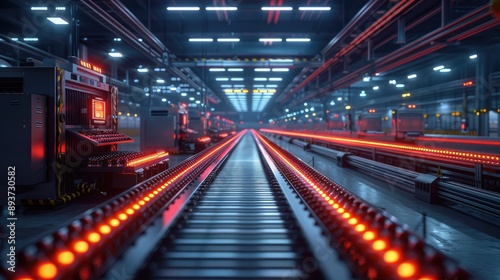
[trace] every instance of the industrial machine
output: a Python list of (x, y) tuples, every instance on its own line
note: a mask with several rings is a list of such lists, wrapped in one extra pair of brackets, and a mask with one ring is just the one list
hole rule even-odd
[(34, 198), (51, 198), (47, 200), (28, 200), (34, 204), (53, 204), (63, 202), (81, 192), (82, 181), (95, 188), (104, 189), (116, 187), (128, 188), (152, 175), (149, 169), (166, 169), (168, 165), (168, 154), (164, 151), (155, 151), (151, 153), (132, 152), (125, 155), (117, 152), (117, 144), (132, 142), (133, 139), (117, 131), (117, 108), (118, 92), (116, 87), (110, 86), (110, 79), (102, 74), (101, 68), (76, 58), (70, 58), (71, 62), (48, 60), (44, 61), (42, 66), (16, 67), (0, 68), (0, 95), (2, 127), (12, 134), (0, 147), (0, 163), (1, 167), (15, 166), (17, 183), (30, 191)]
[(422, 136), (424, 133), (424, 111), (417, 109), (415, 105), (408, 105), (407, 107), (403, 107), (392, 111), (392, 133), (396, 140), (406, 139), (410, 139), (413, 137)]
[(371, 109), (364, 113), (358, 115), (357, 129), (358, 133), (358, 137), (362, 137), (368, 134), (382, 134), (382, 118), (381, 114), (376, 113), (375, 109)]
[(344, 128), (344, 122), (341, 116), (337, 113), (333, 113), (329, 115), (327, 122), (327, 129), (330, 130), (343, 130)]

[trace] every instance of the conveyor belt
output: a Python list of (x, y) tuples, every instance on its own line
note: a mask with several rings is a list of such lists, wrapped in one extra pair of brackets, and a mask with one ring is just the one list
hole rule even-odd
[(183, 218), (179, 220), (151, 257), (145, 268), (137, 276), (142, 279), (202, 279), (206, 278), (217, 279), (280, 279), (287, 278), (318, 279), (322, 278), (317, 270), (310, 276), (300, 268), (304, 259), (309, 257), (310, 253), (304, 241), (299, 227), (279, 185), (267, 176), (251, 135), (247, 134), (237, 146), (212, 184), (206, 187), (200, 187), (183, 213)]

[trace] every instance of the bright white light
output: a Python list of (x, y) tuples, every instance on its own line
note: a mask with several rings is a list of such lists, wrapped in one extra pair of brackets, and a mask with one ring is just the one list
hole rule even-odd
[(451, 71), (451, 69), (447, 68), (442, 69), (438, 70), (443, 73), (446, 73)]
[(289, 112), (289, 109), (285, 109), (285, 112)]
[(108, 53), (111, 57), (123, 57), (123, 55), (119, 52), (112, 52)]
[(34, 11), (44, 11), (48, 10), (48, 7), (37, 6), (35, 7), (31, 7), (31, 10)]
[(255, 84), (254, 83), (253, 88), (262, 88), (265, 86), (261, 84)]
[(145, 96), (149, 96), (150, 94), (149, 93), (145, 93)]
[(398, 88), (402, 88), (406, 85), (402, 84), (396, 84), (396, 87)]
[(272, 71), (275, 72), (287, 72), (290, 70), (287, 68), (273, 68)]
[(140, 81), (137, 79), (132, 80), (136, 83), (138, 83)]
[(67, 10), (66, 9), (66, 7), (57, 7), (54, 9), (61, 11)]
[(39, 40), (38, 38), (28, 38), (30, 37), (22, 39), (27, 42), (35, 42)]
[(209, 68), (209, 71), (212, 72), (224, 72), (225, 70), (225, 68)]
[(284, 62), (282, 63), (288, 62), (292, 62), (295, 60), (291, 59), (269, 59), (270, 62)]
[(413, 79), (417, 77), (417, 74), (411, 74), (406, 77), (409, 79)]
[(238, 42), (241, 40), (238, 38), (218, 38), (217, 41), (220, 42)]
[(259, 41), (262, 42), (280, 42), (283, 40), (280, 38), (259, 38)]
[(470, 59), (475, 59), (479, 56), (476, 54), (472, 54), (474, 55), (470, 55), (469, 58)]
[(187, 96), (187, 93), (183, 93), (185, 92), (181, 93), (181, 96)]
[(171, 92), (172, 91), (176, 91), (177, 89), (177, 87), (170, 87)]
[(375, 76), (380, 76), (380, 73), (375, 73)]
[(254, 81), (267, 81), (267, 78), (263, 78), (257, 77), (259, 78), (254, 78)]
[(269, 78), (269, 81), (282, 81), (282, 78)]
[(236, 11), (237, 9), (237, 7), (206, 7), (206, 10), (213, 11)]
[(200, 100), (196, 100), (195, 102), (196, 104), (200, 104), (202, 102)]
[(265, 11), (289, 11), (293, 9), (292, 7), (274, 6), (267, 6), (260, 8)]
[(331, 104), (332, 106), (336, 104), (335, 103), (333, 100), (330, 102), (330, 106)]
[(145, 73), (149, 71), (148, 68), (138, 68), (137, 71), (143, 73)]
[(395, 85), (397, 83), (396, 80), (391, 80), (390, 79), (389, 84)]
[(114, 38), (115, 43), (116, 42), (119, 42), (123, 39), (119, 38)]
[(231, 78), (231, 81), (242, 81), (245, 79), (243, 78)]
[(230, 72), (241, 72), (245, 70), (242, 68), (228, 68), (227, 70)]
[(361, 91), (360, 96), (361, 97), (365, 97), (366, 96), (366, 92), (365, 91)]
[(371, 78), (369, 76), (365, 76), (364, 78), (363, 76), (363, 81), (365, 82), (369, 82)]
[(259, 72), (268, 72), (272, 70), (269, 68), (255, 68), (254, 71)]
[(379, 90), (379, 86), (375, 86), (374, 85), (373, 90), (377, 91), (375, 90)]
[(279, 86), (275, 84), (267, 84), (266, 87), (269, 88), (276, 88)]
[(331, 10), (331, 7), (299, 7), (299, 10), (306, 11), (327, 11)]
[(227, 81), (230, 79), (228, 78), (216, 78), (216, 81)]
[(165, 80), (163, 79), (157, 79), (156, 82), (159, 83), (165, 83)]
[(196, 99), (194, 97), (190, 97), (189, 99), (190, 101), (194, 101)]
[(309, 38), (288, 38), (287, 37), (286, 42), (310, 42), (311, 39)]
[(211, 38), (189, 38), (189, 42), (211, 42), (214, 40)]
[(167, 10), (172, 11), (197, 11), (201, 9), (198, 7), (167, 7)]
[(141, 38), (136, 39), (140, 42), (142, 42), (144, 40)]
[(237, 88), (244, 88), (245, 86), (246, 85), (239, 84), (235, 84), (234, 87)]
[(342, 101), (342, 97), (338, 97), (337, 99), (338, 101)]
[(437, 66), (433, 68), (434, 71), (438, 71), (444, 68), (444, 66), (442, 65), (438, 66)]
[(161, 98), (163, 99), (160, 101), (165, 102), (167, 101), (166, 98)]
[(309, 104), (306, 102), (305, 101), (304, 106), (307, 106)]
[(48, 20), (57, 25), (67, 25), (68, 23), (68, 22), (60, 17), (47, 17), (47, 21)]
[(12, 41), (18, 41), (20, 39), (16, 38), (11, 38)]

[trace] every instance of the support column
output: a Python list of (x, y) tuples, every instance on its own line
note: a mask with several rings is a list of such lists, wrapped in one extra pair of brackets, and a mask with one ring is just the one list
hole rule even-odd
[(442, 27), (446, 25), (450, 20), (450, 0), (441, 0), (441, 25)]
[(68, 46), (68, 56), (72, 56), (79, 57), (79, 21), (77, 18), (77, 10), (78, 6), (74, 3), (70, 3), (69, 6), (71, 22)]
[(405, 19), (401, 17), (399, 17), (397, 22), (398, 26), (397, 35), (397, 39), (396, 43), (399, 44), (405, 44), (406, 42), (406, 32), (405, 30), (406, 26)]
[(477, 136), (489, 136), (489, 121), (490, 101), (490, 97), (492, 93), (490, 84), (489, 79), (490, 69), (488, 61), (488, 56), (487, 52), (483, 52), (479, 54), (476, 63), (476, 77), (475, 100), (475, 108), (481, 113), (476, 117), (477, 131)]

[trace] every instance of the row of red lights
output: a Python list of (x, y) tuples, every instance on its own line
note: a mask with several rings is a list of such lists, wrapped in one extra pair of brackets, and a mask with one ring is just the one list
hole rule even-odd
[(413, 279), (426, 280), (435, 279), (437, 278), (429, 275), (419, 275), (418, 266), (415, 262), (406, 258), (402, 252), (379, 236), (375, 229), (362, 222), (352, 213), (347, 209), (341, 206), (341, 203), (330, 197), (329, 192), (326, 188), (322, 187), (320, 182), (302, 172), (299, 168), (295, 166), (291, 160), (270, 145), (267, 140), (254, 132), (265, 146), (286, 163), (287, 167), (291, 169), (302, 180), (307, 183), (308, 187), (314, 189), (316, 195), (321, 197), (337, 215), (340, 215), (346, 227), (349, 227), (361, 236), (362, 242), (367, 243), (373, 250), (379, 254), (380, 259), (384, 261), (390, 269), (393, 269), (395, 274), (404, 279)]
[(56, 279), (60, 273), (59, 269), (63, 270), (74, 263), (77, 259), (82, 262), (83, 255), (91, 249), (90, 245), (97, 245), (105, 238), (109, 236), (129, 219), (133, 217), (141, 208), (146, 207), (156, 198), (160, 197), (169, 186), (177, 182), (183, 175), (188, 174), (206, 160), (231, 143), (235, 143), (241, 136), (232, 138), (198, 160), (187, 168), (183, 170), (163, 184), (155, 189), (141, 196), (135, 201), (124, 207), (110, 219), (95, 226), (96, 230), (89, 233), (85, 236), (73, 242), (69, 249), (62, 250), (55, 254), (54, 262), (46, 261), (39, 263), (35, 265), (35, 278), (29, 277), (21, 277), (16, 280), (52, 279)]
[(319, 140), (324, 140), (334, 142), (343, 142), (353, 144), (359, 144), (364, 146), (379, 147), (400, 150), (404, 150), (416, 152), (420, 152), (422, 154), (432, 155), (442, 157), (482, 163), (489, 164), (500, 165), (500, 155), (496, 154), (489, 154), (491, 155), (460, 151), (443, 150), (432, 148), (425, 148), (406, 145), (385, 143), (370, 141), (352, 139), (336, 137), (318, 135), (285, 131), (266, 129), (261, 129), (262, 132), (266, 132), (291, 136), (296, 136), (304, 138), (311, 138)]
[(167, 152), (161, 151), (161, 152), (154, 154), (138, 158), (135, 159), (128, 162), (127, 165), (128, 166), (136, 166), (149, 162), (153, 161), (157, 161), (159, 159), (165, 158), (170, 154)]

